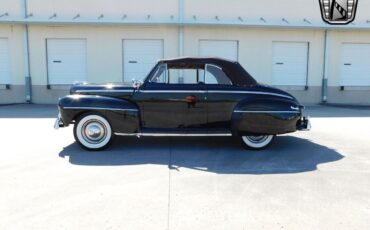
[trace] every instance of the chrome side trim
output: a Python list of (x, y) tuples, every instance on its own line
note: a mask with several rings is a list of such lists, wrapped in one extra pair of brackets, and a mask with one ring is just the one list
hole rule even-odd
[(77, 90), (74, 92), (79, 93), (105, 93), (103, 92), (108, 93), (121, 93), (132, 92), (135, 90), (112, 90), (114, 89), (110, 90), (109, 89), (105, 90), (104, 89), (102, 90)]
[[(286, 95), (275, 93), (262, 92), (254, 91), (234, 91), (228, 90), (230, 91), (215, 90), (211, 90), (207, 91), (203, 90), (139, 90), (139, 92), (146, 93), (208, 93), (230, 93), (245, 94), (266, 95), (277, 96), (286, 98), (293, 99), (292, 97)], [(132, 92), (135, 90), (76, 90), (76, 93), (121, 93)]]
[(86, 110), (84, 109), (89, 110), (103, 110), (120, 111), (136, 111), (137, 113), (138, 109), (126, 109), (116, 108), (112, 108), (96, 107), (63, 107), (63, 109), (77, 109)]
[(233, 112), (238, 113), (297, 113), (297, 114), (301, 112), (297, 111), (246, 111), (236, 110)]
[(254, 91), (227, 91), (215, 90), (211, 90), (207, 92), (216, 93), (232, 93), (249, 94), (266, 95), (278, 96), (287, 98), (292, 99), (294, 98), (291, 97), (286, 95), (275, 93), (264, 92)]
[(217, 133), (211, 134), (213, 133), (208, 134), (190, 133), (114, 133), (115, 135), (122, 136), (138, 136), (138, 137), (142, 136), (146, 136), (163, 137), (182, 136), (194, 137), (209, 136), (232, 136), (232, 134), (230, 133)]
[(141, 90), (138, 92), (149, 93), (205, 93), (208, 91), (200, 90)]
[(299, 107), (297, 107), (291, 106), (290, 108), (297, 111), (299, 110)]
[(203, 90), (140, 90), (140, 92), (147, 93), (207, 93), (205, 92), (212, 93), (229, 93), (246, 94), (265, 95), (277, 96), (286, 98), (293, 99), (292, 97), (285, 95), (281, 94), (264, 92), (252, 91), (234, 91), (228, 90), (230, 91), (214, 90), (205, 91)]

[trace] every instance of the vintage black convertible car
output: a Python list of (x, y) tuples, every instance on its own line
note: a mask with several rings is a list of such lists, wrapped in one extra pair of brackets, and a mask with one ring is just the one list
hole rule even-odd
[(304, 107), (291, 95), (279, 89), (257, 83), (255, 79), (237, 62), (216, 58), (178, 58), (172, 59), (160, 60), (147, 76), (144, 82), (133, 80), (133, 85), (115, 84), (96, 85), (80, 83), (71, 87), (70, 94), (58, 100), (59, 114), (55, 124), (55, 128), (64, 127), (74, 123), (74, 138), (84, 148), (90, 150), (100, 150), (108, 146), (115, 135), (156, 136), (234, 136), (239, 137), (251, 149), (262, 149), (272, 142), (275, 135), (310, 129), (310, 120), (302, 115)]

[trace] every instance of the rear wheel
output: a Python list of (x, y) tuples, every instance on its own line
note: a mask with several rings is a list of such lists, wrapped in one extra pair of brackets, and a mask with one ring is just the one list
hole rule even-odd
[(112, 133), (112, 129), (108, 121), (102, 116), (98, 114), (87, 114), (81, 116), (76, 122), (74, 126), (74, 136), (79, 145), (88, 150), (92, 151), (96, 151), (101, 150), (107, 147), (110, 143), (113, 137)]
[(256, 136), (242, 136), (242, 140), (247, 147), (257, 150), (262, 149), (268, 146), (273, 140), (275, 136), (276, 135), (260, 135)]

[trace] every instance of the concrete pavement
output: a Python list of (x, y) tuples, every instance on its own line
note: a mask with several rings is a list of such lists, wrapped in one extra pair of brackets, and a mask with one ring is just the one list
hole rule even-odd
[(370, 110), (365, 108), (309, 107), (307, 113), (312, 116), (313, 131), (279, 136), (269, 148), (258, 152), (246, 150), (238, 140), (223, 137), (197, 138), (154, 138), (118, 137), (107, 151), (93, 153), (82, 150), (74, 141), (71, 127), (56, 131), (52, 129), (56, 110), (55, 106), (32, 105), (0, 106), (1, 147), (0, 145), (0, 229), (368, 229), (370, 225)]

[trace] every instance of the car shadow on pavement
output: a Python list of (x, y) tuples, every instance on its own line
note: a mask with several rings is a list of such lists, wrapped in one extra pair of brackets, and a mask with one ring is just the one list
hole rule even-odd
[(75, 143), (64, 148), (58, 155), (63, 158), (69, 157), (69, 162), (76, 165), (99, 166), (120, 166), (154, 164), (166, 165), (171, 169), (180, 171), (185, 168), (220, 174), (274, 174), (297, 173), (317, 170), (317, 165), (337, 161), (343, 158), (341, 154), (330, 148), (314, 143), (309, 140), (292, 136), (278, 136), (271, 146), (264, 150), (258, 151), (247, 150), (238, 139), (229, 137), (203, 137), (199, 138), (185, 137), (175, 138), (171, 137), (161, 138), (153, 138), (117, 137), (111, 147), (104, 151), (98, 152), (91, 152), (83, 150)]

